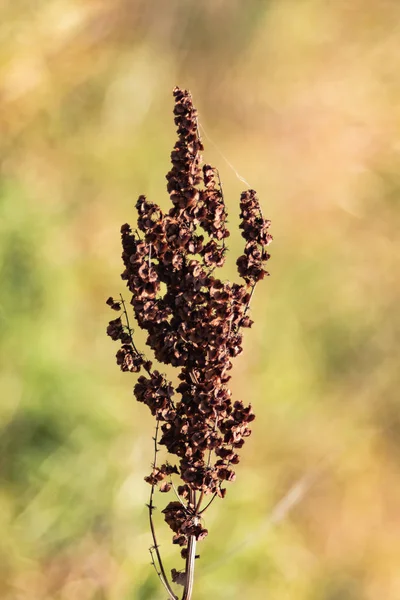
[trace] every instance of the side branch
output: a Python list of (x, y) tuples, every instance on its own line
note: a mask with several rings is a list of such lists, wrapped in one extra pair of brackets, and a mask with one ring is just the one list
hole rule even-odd
[[(153, 545), (150, 549), (150, 553), (152, 558), (152, 563), (160, 579), (167, 591), (171, 600), (178, 600), (172, 589), (165, 571), (160, 553), (156, 535), (153, 517), (153, 512), (155, 508), (153, 501), (155, 486), (154, 482), (151, 487), (149, 502), (148, 506), (150, 527), (153, 541)], [(156, 468), (158, 450), (157, 445), (159, 429), (159, 419), (157, 419), (154, 440), (154, 456), (153, 467)], [(153, 550), (155, 552), (159, 568), (158, 570), (153, 555)]]
[[(128, 315), (125, 302), (123, 297), (121, 293), (120, 295), (121, 303), (123, 307), (123, 311), (126, 322), (126, 325), (131, 342), (131, 344), (134, 350), (138, 356), (144, 356), (140, 353), (135, 345), (133, 338), (133, 329), (131, 328)], [(151, 377), (151, 372), (149, 368), (144, 364), (144, 368)], [(157, 428), (158, 426), (158, 421), (157, 423)]]

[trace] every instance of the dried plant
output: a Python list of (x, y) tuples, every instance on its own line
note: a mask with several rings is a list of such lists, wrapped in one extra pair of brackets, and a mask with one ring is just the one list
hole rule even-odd
[[(138, 326), (148, 332), (147, 343), (158, 362), (171, 365), (177, 369), (180, 382), (175, 388), (135, 346), (125, 301), (108, 298), (107, 305), (122, 314), (108, 324), (107, 334), (122, 345), (116, 355), (121, 371), (143, 372), (133, 389), (136, 399), (148, 406), (156, 421), (152, 471), (145, 479), (151, 486), (148, 508), (153, 544), (150, 550), (153, 564), (171, 599), (177, 599), (163, 565), (157, 541), (153, 517), (155, 491), (175, 493), (176, 498), (168, 503), (163, 512), (165, 520), (173, 532), (173, 543), (181, 546), (181, 554), (186, 563), (183, 571), (171, 570), (172, 582), (183, 585), (182, 600), (189, 600), (192, 595), (196, 543), (209, 534), (204, 525), (204, 514), (216, 497), (224, 498), (226, 491), (225, 482), (235, 480), (234, 468), (239, 462), (238, 452), (251, 432), (249, 424), (254, 418), (252, 407), (238, 400), (232, 401), (228, 384), (233, 358), (242, 352), (242, 328), (251, 327), (252, 323), (247, 313), (256, 284), (267, 274), (263, 266), (269, 257), (266, 248), (272, 238), (268, 231), (270, 222), (263, 218), (255, 190), (242, 192), (240, 203), (241, 230), (245, 241), (244, 254), (237, 259), (237, 267), (244, 284), (224, 282), (214, 275), (215, 269), (224, 265), (226, 250), (225, 240), (229, 236), (224, 198), (218, 171), (209, 165), (201, 167), (203, 146), (199, 133), (197, 115), (189, 92), (176, 88), (173, 92), (175, 101), (174, 114), (179, 136), (171, 155), (172, 167), (166, 178), (172, 207), (165, 215), (155, 203), (140, 195), (137, 203), (138, 219), (135, 231), (127, 224), (121, 227), (124, 270), (122, 275), (132, 296), (131, 303)], [(161, 445), (175, 459), (159, 464), (157, 457)], [(174, 485), (174, 476), (180, 479), (179, 485)]]

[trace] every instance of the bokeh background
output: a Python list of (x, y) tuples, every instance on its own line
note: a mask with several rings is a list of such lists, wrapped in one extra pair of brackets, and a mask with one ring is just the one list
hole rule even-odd
[[(171, 89), (177, 84), (192, 91), (205, 133), (206, 159), (220, 169), (232, 227), (227, 277), (236, 278), (234, 262), (243, 245), (237, 228), (239, 195), (244, 186), (234, 170), (258, 190), (265, 215), (272, 219), (271, 277), (258, 286), (251, 309), (256, 324), (246, 335), (244, 354), (236, 360), (232, 385), (236, 397), (252, 402), (258, 417), (226, 499), (215, 503), (206, 516), (210, 534), (200, 547), (194, 598), (301, 600), (400, 600), (400, 414), (399, 410), (400, 102), (400, 6), (398, 0), (204, 0), (51, 0), (1, 2), (0, 37), (0, 271), (1, 400), (0, 407), (0, 599), (8, 600), (161, 600), (166, 596), (150, 565), (146, 504), (149, 488), (143, 481), (152, 460), (152, 422), (144, 406), (135, 404), (131, 392), (136, 376), (120, 373), (114, 362), (115, 345), (104, 333), (110, 315), (104, 299), (122, 292), (119, 226), (135, 219), (134, 203), (140, 192), (167, 207), (165, 176), (175, 138)], [(182, 564), (161, 519), (158, 527), (167, 568)]]

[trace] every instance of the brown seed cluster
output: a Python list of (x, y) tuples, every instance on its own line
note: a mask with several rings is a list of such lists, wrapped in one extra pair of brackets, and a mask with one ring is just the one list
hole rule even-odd
[[(251, 432), (249, 425), (254, 418), (252, 408), (239, 400), (233, 401), (228, 385), (233, 358), (242, 352), (242, 329), (252, 325), (247, 313), (254, 286), (266, 273), (264, 266), (269, 256), (266, 249), (272, 238), (268, 231), (270, 222), (263, 218), (255, 190), (242, 192), (240, 204), (242, 234), (245, 240), (244, 254), (237, 260), (239, 275), (245, 280), (243, 284), (225, 282), (215, 277), (214, 270), (224, 264), (226, 251), (225, 240), (229, 235), (226, 223), (226, 209), (217, 171), (207, 164), (201, 167), (203, 146), (198, 132), (197, 115), (189, 92), (174, 88), (174, 114), (179, 136), (171, 155), (172, 167), (167, 176), (167, 188), (173, 205), (165, 215), (155, 203), (140, 195), (136, 205), (138, 217), (135, 233), (127, 223), (121, 227), (124, 270), (122, 275), (132, 296), (131, 303), (138, 326), (147, 331), (147, 343), (159, 363), (169, 364), (177, 368), (180, 382), (175, 389), (135, 348), (129, 323), (124, 325), (120, 317), (111, 321), (107, 331), (111, 338), (122, 342), (117, 354), (117, 363), (123, 371), (144, 372), (138, 379), (133, 391), (137, 400), (146, 404), (161, 425), (160, 444), (177, 457), (175, 466), (166, 463), (155, 469), (146, 479), (151, 485), (161, 484), (161, 491), (168, 492), (171, 486), (166, 480), (173, 473), (179, 474), (183, 484), (177, 488), (181, 501), (171, 501), (164, 511), (165, 519), (175, 534), (173, 541), (185, 548), (190, 535), (202, 539), (207, 534), (198, 517), (199, 512), (189, 501), (191, 492), (199, 491), (202, 496), (213, 494), (223, 497), (226, 493), (222, 483), (235, 480), (234, 466), (240, 462), (238, 452)], [(113, 310), (121, 310), (121, 304), (111, 298), (107, 301)]]

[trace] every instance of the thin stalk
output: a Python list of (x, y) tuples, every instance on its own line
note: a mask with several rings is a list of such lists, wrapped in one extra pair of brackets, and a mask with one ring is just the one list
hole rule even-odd
[(199, 499), (197, 504), (195, 508), (195, 514), (197, 515), (199, 512), (200, 508), (204, 495), (204, 491), (201, 491)]
[[(150, 497), (148, 506), (149, 512), (149, 521), (153, 542), (153, 546), (150, 552), (155, 569), (161, 581), (168, 592), (171, 600), (178, 600), (177, 596), (174, 593), (169, 583), (163, 564), (159, 550), (155, 529), (153, 517), (153, 512), (154, 508), (153, 500), (155, 485), (151, 485)], [(157, 445), (159, 426), (159, 420), (157, 419), (155, 436), (154, 437), (154, 456), (153, 467), (156, 468), (157, 454), (158, 450)], [(159, 572), (154, 561), (152, 551), (154, 548), (159, 566)]]
[[(125, 302), (123, 298), (122, 294), (120, 294), (121, 303), (123, 307), (123, 311), (125, 318), (129, 335), (130, 336), (131, 344), (134, 350), (138, 356), (142, 356), (142, 354), (140, 353), (135, 345), (133, 338), (133, 330), (130, 326), (129, 318), (128, 315)], [(148, 374), (151, 376), (151, 372), (148, 368), (144, 367)]]
[(188, 508), (184, 503), (180, 497), (174, 484), (171, 477), (171, 479), (170, 482), (174, 492), (177, 499), (181, 504), (185, 511), (187, 511)]
[(168, 583), (163, 577), (161, 571), (158, 570), (154, 557), (153, 553), (154, 549), (152, 546), (150, 549), (151, 561), (151, 563), (155, 569), (156, 573), (167, 592), (169, 596), (169, 598), (173, 600), (177, 600), (177, 597), (174, 595), (172, 598), (171, 595), (170, 588)]
[(210, 500), (204, 508), (199, 512), (198, 511), (198, 516), (202, 515), (208, 508), (212, 503), (216, 497), (217, 495), (217, 493), (215, 492)]
[(247, 303), (243, 312), (243, 316), (245, 316), (247, 313), (249, 309), (252, 298), (255, 290), (256, 284), (257, 283), (254, 283), (251, 289), (251, 290), (248, 302)]

